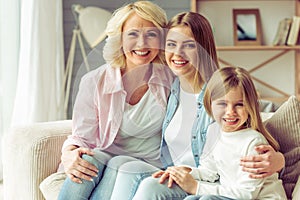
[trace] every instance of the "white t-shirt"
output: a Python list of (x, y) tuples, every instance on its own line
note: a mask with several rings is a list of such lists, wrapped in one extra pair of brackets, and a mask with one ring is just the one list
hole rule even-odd
[(149, 90), (148, 90), (142, 98), (137, 104), (133, 105), (126, 103), (122, 123), (120, 129), (113, 143), (106, 151), (113, 154), (118, 155), (126, 155), (142, 159), (147, 162), (153, 165), (158, 167), (162, 167), (160, 160), (160, 156), (161, 130), (163, 119), (164, 119), (165, 111), (156, 101), (155, 98)]
[(181, 87), (180, 90), (180, 96), (179, 105), (169, 125), (166, 129), (165, 134), (165, 139), (169, 149), (174, 165), (184, 165), (195, 166), (195, 162), (193, 156), (191, 146), (191, 133), (194, 121), (196, 117), (197, 109), (197, 98), (199, 94), (194, 94), (185, 92)]

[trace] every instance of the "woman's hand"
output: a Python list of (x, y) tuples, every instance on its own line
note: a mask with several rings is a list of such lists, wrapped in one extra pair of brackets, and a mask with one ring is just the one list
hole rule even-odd
[(271, 175), (276, 172), (280, 171), (284, 166), (285, 164), (285, 160), (283, 154), (279, 152), (277, 152), (269, 145), (260, 145), (255, 147), (255, 150), (260, 154), (258, 155), (250, 156), (246, 156), (241, 158), (240, 164), (243, 168), (243, 171), (248, 172), (250, 173), (249, 177), (257, 179), (267, 177)]
[(82, 183), (81, 179), (90, 180), (91, 180), (91, 177), (96, 176), (97, 176), (98, 170), (95, 166), (88, 162), (82, 159), (82, 155), (85, 154), (93, 156), (95, 154), (90, 150), (86, 148), (79, 147), (70, 145), (63, 150), (61, 158), (63, 166), (64, 166), (65, 172), (69, 178), (73, 181), (78, 183)]
[(166, 170), (169, 174), (169, 182), (168, 187), (171, 187), (173, 182), (175, 182), (185, 191), (190, 194), (196, 194), (198, 183), (192, 176), (189, 172), (191, 171), (191, 169), (187, 167), (170, 167)]

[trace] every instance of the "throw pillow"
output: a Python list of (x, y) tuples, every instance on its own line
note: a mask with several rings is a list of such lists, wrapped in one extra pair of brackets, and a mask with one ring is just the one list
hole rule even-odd
[(300, 174), (300, 112), (300, 103), (295, 96), (291, 96), (284, 104), (282, 104), (272, 117), (265, 121), (265, 125), (267, 129), (272, 135), (280, 144), (280, 150), (284, 155), (286, 163), (285, 168), (281, 177), (288, 198), (291, 198), (294, 187)]

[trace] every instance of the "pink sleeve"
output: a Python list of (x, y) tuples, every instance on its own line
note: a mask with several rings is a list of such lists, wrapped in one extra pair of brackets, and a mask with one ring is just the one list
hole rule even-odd
[(64, 143), (63, 148), (70, 145), (75, 145), (83, 147), (91, 148), (95, 148), (98, 135), (99, 123), (98, 112), (96, 103), (95, 99), (95, 95), (97, 95), (96, 90), (97, 80), (92, 76), (88, 74), (82, 78), (79, 89), (74, 106), (73, 110), (72, 123), (72, 135), (70, 135)]

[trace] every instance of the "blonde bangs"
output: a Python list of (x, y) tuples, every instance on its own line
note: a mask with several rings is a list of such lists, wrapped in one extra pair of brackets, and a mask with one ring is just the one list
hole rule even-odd
[(165, 11), (155, 4), (147, 1), (137, 1), (137, 2), (129, 4), (118, 9), (113, 13), (112, 17), (109, 21), (106, 28), (106, 32), (107, 36), (106, 43), (103, 49), (103, 56), (106, 62), (110, 64), (112, 67), (116, 67), (123, 68), (126, 66), (126, 58), (123, 51), (122, 46), (122, 32), (123, 26), (126, 21), (134, 12), (144, 19), (151, 22), (160, 30), (161, 36), (161, 48), (158, 55), (153, 62), (164, 64), (166, 64), (165, 59), (163, 48), (164, 46), (164, 32), (163, 28), (165, 28), (167, 21), (167, 19)]

